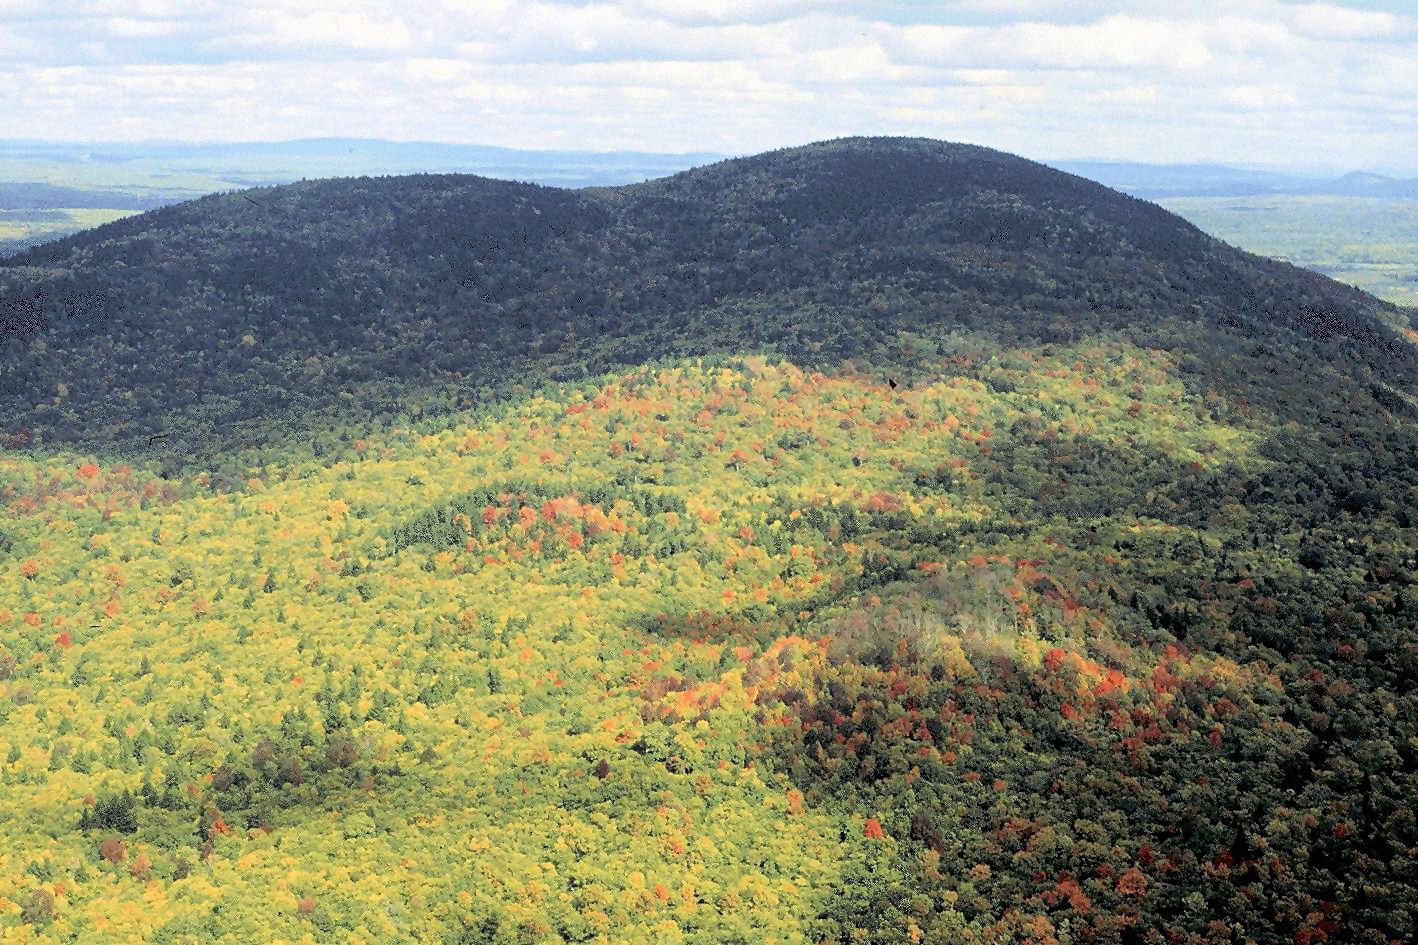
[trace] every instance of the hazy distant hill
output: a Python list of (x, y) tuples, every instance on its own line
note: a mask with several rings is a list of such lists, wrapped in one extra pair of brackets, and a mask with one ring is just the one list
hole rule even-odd
[(1406, 179), (1368, 172), (1355, 171), (1338, 177), (1244, 168), (1212, 164), (1154, 164), (1134, 162), (1065, 160), (1048, 162), (1051, 166), (1095, 180), (1132, 195), (1152, 200), (1174, 197), (1231, 197), (1277, 195), (1418, 198), (1418, 179)]
[(468, 173), (570, 187), (622, 184), (664, 175), (715, 159), (719, 155), (514, 149), (486, 146), (334, 138), (262, 143), (216, 144), (155, 142), (77, 144), (0, 140), (0, 181), (47, 184), (82, 191), (118, 190), (138, 199), (172, 201), (230, 189), (288, 183), (309, 178), (379, 176), (435, 171)]

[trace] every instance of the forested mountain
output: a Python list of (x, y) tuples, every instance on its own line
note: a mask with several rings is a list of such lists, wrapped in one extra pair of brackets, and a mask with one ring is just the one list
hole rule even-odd
[(1026, 161), (978, 148), (919, 141), (848, 141), (721, 163), (640, 186), (575, 192), (478, 178), (441, 176), (323, 181), (209, 197), (124, 220), (30, 251), (0, 269), (0, 310), (5, 320), (2, 429), (50, 443), (77, 442), (121, 452), (167, 431), (166, 455), (197, 460), (270, 437), (273, 417), (316, 433), (336, 419), (393, 417), (410, 409), (447, 410), (532, 386), (659, 357), (761, 349), (813, 366), (897, 349), (901, 331), (923, 334), (932, 348), (950, 331), (983, 332), (988, 339), (1065, 342), (1095, 331), (1116, 331), (1138, 343), (1193, 353), (1218, 385), (1254, 384), (1259, 357), (1310, 373), (1303, 358), (1409, 373), (1412, 359), (1373, 318), (1374, 300), (1315, 276), (1232, 251), (1156, 207)]
[(26, 253), (2, 267), (0, 570), (0, 940), (562, 942), (1407, 942), (1418, 922), (1418, 375), (1408, 313), (1304, 270), (1237, 252), (1154, 206), (1027, 161), (976, 147), (915, 140), (851, 139), (725, 162), (637, 186), (573, 191), (454, 176), (320, 181), (209, 197), (123, 220)]

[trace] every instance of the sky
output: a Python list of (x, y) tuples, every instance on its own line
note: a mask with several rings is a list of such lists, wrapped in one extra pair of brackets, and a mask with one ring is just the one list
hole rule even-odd
[(561, 149), (744, 154), (849, 135), (913, 135), (975, 143), (1042, 160), (1083, 158), (1301, 168), (1366, 169), (1418, 176), (1418, 5), (1409, 0), (1121, 0), (601, 0), (0, 0), (0, 137), (81, 142), (161, 140), (227, 142), (356, 137)]

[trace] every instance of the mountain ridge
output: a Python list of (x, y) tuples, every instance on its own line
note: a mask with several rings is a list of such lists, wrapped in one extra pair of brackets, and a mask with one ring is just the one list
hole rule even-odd
[[(1413, 373), (1411, 348), (1375, 317), (1382, 304), (1317, 276), (1230, 250), (1160, 208), (989, 149), (912, 139), (846, 139), (724, 162), (645, 184), (574, 191), (454, 175), (320, 181), (216, 195), (115, 222), (14, 257), (1, 269), (4, 342), (15, 351), (44, 324), (46, 351), (9, 358), (0, 380), (8, 408), (0, 423), (8, 432), (81, 430), (96, 443), (139, 443), (161, 430), (179, 431), (189, 455), (200, 456), (265, 409), (348, 410), (349, 387), (366, 384), (369, 400), (395, 405), (431, 385), (457, 388), (451, 403), (470, 403), (522, 385), (673, 354), (707, 354), (747, 344), (814, 364), (891, 346), (897, 331), (979, 330), (1062, 340), (1091, 331), (1124, 331), (1162, 347), (1212, 342), (1224, 335), (1336, 353), (1406, 389)], [(68, 405), (32, 398), (65, 382)], [(74, 363), (93, 363), (94, 372), (65, 377)], [(242, 405), (243, 389), (261, 390), (259, 403)], [(310, 377), (310, 357), (320, 359), (325, 379)], [(1198, 318), (1208, 326), (1202, 335), (1182, 326)]]
[(1396, 310), (1319, 276), (1232, 250), (1152, 205), (995, 151), (921, 140), (849, 139), (732, 162), (636, 187), (570, 191), (458, 176), (327, 181), (213, 196), (72, 238), (0, 268), (9, 332), (0, 348), (0, 768), (0, 937), (49, 942), (363, 939), (372, 942), (867, 942), (1400, 943), (1418, 934), (1410, 879), (1418, 870), (1418, 412), (1411, 346), (1380, 319)]

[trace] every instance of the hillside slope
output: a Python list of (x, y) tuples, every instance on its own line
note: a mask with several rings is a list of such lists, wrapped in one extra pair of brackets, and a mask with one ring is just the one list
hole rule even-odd
[(577, 942), (1408, 942), (1418, 935), (1418, 428), (1411, 349), (1374, 318), (1380, 303), (1311, 274), (1235, 252), (1152, 206), (995, 152), (930, 142), (848, 140), (728, 162), (637, 187), (573, 192), (463, 178), (338, 181), (207, 198), (86, 234), (10, 265), (0, 555), (0, 941)]
[(648, 184), (577, 192), (459, 176), (323, 181), (211, 197), (114, 223), (14, 258), (0, 272), (5, 356), (0, 372), (0, 430), (55, 444), (73, 442), (129, 456), (160, 431), (170, 468), (271, 439), (279, 428), (310, 436), (339, 418), (372, 420), (487, 401), (519, 388), (667, 356), (763, 349), (814, 366), (879, 355), (897, 362), (904, 330), (934, 349), (958, 332), (976, 332), (975, 346), (1021, 339), (1068, 341), (1111, 330), (1137, 343), (1195, 353), (1209, 384), (1244, 390), (1246, 400), (1265, 402), (1265, 387), (1246, 387), (1262, 360), (1309, 375), (1336, 362), (1413, 390), (1412, 352), (1374, 319), (1376, 301), (1319, 277), (1230, 250), (1162, 210), (1088, 182), (986, 149), (916, 140), (852, 139), (722, 163)]
[[(642, 369), (511, 401), (501, 409), (362, 436), (321, 457), (296, 449), (268, 457), (237, 489), (212, 492), (206, 476), (176, 486), (122, 465), (0, 457), (7, 520), (0, 583), (0, 938), (17, 941), (529, 941), (1034, 941), (1410, 941), (1418, 784), (1418, 569), (1414, 466), (1359, 492), (1330, 495), (1311, 461), (1273, 453), (1273, 434), (1217, 393), (1192, 394), (1171, 355), (1116, 342), (990, 353), (979, 366), (988, 383), (956, 372), (913, 385), (859, 375), (827, 376), (759, 358)], [(1372, 442), (1360, 442), (1323, 458), (1347, 472)]]

